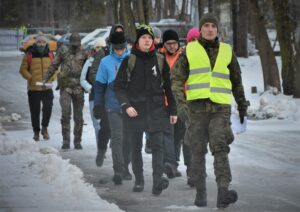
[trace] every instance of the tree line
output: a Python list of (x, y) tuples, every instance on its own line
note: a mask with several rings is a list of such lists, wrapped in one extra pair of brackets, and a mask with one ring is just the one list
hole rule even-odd
[[(237, 56), (244, 57), (248, 57), (248, 45), (249, 35), (254, 36), (255, 45), (260, 57), (263, 71), (264, 85), (266, 91), (270, 87), (276, 87), (278, 92), (300, 98), (300, 37), (299, 33), (300, 25), (300, 1), (296, 0), (180, 0), (77, 0), (33, 0), (29, 1), (15, 0), (0, 0), (0, 27), (14, 27), (22, 25), (34, 27), (51, 26), (58, 28), (64, 28), (68, 27), (73, 31), (87, 31), (104, 26), (121, 23), (130, 36), (135, 37), (135, 23), (147, 23), (168, 18), (173, 18), (179, 21), (191, 22), (192, 16), (192, 7), (196, 7), (199, 19), (205, 12), (212, 12), (220, 17), (221, 10), (220, 5), (226, 3), (230, 4), (230, 8), (233, 37), (233, 46)], [(282, 61), (282, 67), (278, 67), (275, 57), (273, 45), (270, 41), (267, 31), (268, 28), (275, 28), (277, 33), (277, 38), (280, 48), (280, 53)], [(280, 81), (279, 68), (281, 68), (282, 83)]]

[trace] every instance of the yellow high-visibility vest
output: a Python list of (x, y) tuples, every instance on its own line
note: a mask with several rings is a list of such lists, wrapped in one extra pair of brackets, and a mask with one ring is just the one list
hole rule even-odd
[(227, 66), (231, 63), (232, 57), (232, 50), (230, 45), (220, 42), (219, 51), (213, 69), (211, 68), (211, 64), (208, 56), (205, 50), (202, 46), (198, 41), (193, 41), (188, 44), (186, 48), (187, 60), (188, 58), (190, 73), (187, 82), (187, 88), (186, 92), (187, 100), (205, 99), (209, 98), (213, 102), (221, 104), (231, 104), (232, 100), (232, 85), (230, 79), (230, 72)]

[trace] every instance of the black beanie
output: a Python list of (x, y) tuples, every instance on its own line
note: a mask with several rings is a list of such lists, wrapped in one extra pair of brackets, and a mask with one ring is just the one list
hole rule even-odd
[(111, 37), (111, 41), (112, 47), (113, 49), (117, 50), (121, 49), (126, 48), (127, 45), (124, 33), (122, 32), (116, 32), (112, 33)]
[(163, 43), (164, 43), (170, 40), (174, 40), (178, 42), (179, 42), (179, 37), (176, 31), (175, 31), (171, 29), (167, 30), (166, 30), (163, 35)]
[(204, 24), (208, 22), (210, 23), (214, 23), (217, 27), (218, 28), (219, 28), (218, 24), (218, 20), (216, 16), (214, 14), (210, 13), (207, 13), (203, 15), (200, 20), (199, 24), (199, 28), (201, 31), (201, 28)]
[(139, 38), (145, 34), (147, 34), (151, 36), (153, 40), (154, 38), (154, 34), (151, 26), (147, 25), (139, 25), (136, 29), (136, 42), (138, 42)]

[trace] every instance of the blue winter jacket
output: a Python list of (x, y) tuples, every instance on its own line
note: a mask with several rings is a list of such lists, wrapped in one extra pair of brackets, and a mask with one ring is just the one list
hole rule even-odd
[(120, 65), (123, 59), (127, 57), (130, 53), (127, 49), (123, 54), (119, 56), (117, 55), (111, 50), (111, 54), (107, 56), (102, 59), (98, 69), (96, 77), (95, 88), (94, 105), (97, 106), (105, 106), (106, 111), (110, 111), (121, 112), (121, 107), (116, 97), (114, 90), (114, 82)]

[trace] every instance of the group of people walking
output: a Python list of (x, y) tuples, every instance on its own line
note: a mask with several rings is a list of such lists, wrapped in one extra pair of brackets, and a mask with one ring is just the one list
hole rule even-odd
[[(84, 92), (89, 93), (89, 105), (97, 143), (96, 165), (102, 166), (109, 141), (111, 146), (114, 174), (112, 180), (117, 185), (121, 185), (123, 180), (131, 180), (132, 176), (128, 168), (131, 162), (134, 179), (133, 192), (142, 192), (145, 184), (142, 151), (144, 134), (147, 134), (147, 145), (145, 151), (152, 154), (152, 194), (158, 195), (169, 186), (169, 178), (179, 177), (183, 174), (177, 169), (182, 147), (184, 162), (186, 166), (187, 184), (197, 190), (194, 204), (199, 207), (207, 206), (205, 157), (208, 144), (214, 159), (214, 169), (218, 188), (217, 207), (224, 208), (238, 199), (237, 192), (228, 188), (232, 178), (228, 159), (229, 147), (234, 139), (230, 125), (232, 94), (238, 105), (241, 124), (247, 113), (248, 103), (245, 98), (239, 65), (230, 45), (219, 41), (218, 36), (219, 25), (216, 17), (212, 14), (206, 14), (201, 18), (199, 28), (192, 28), (187, 36), (187, 47), (180, 47), (178, 32), (171, 29), (167, 30), (162, 34), (159, 29), (146, 25), (137, 25), (135, 42), (130, 46), (122, 25), (116, 25), (112, 28), (108, 41), (100, 38), (95, 41), (94, 50), (92, 56), (82, 49), (79, 34), (72, 33), (69, 46), (59, 47), (54, 58), (47, 45), (45, 36), (37, 36), (35, 44), (27, 51), (19, 71), (28, 82), (28, 96), (34, 135), (34, 140), (38, 141), (40, 132), (44, 139), (49, 139), (48, 127), (53, 103), (53, 92), (47, 83), (54, 79), (57, 73), (61, 110), (61, 121), (63, 142), (62, 149), (70, 149), (70, 135), (71, 105), (73, 105), (74, 129), (74, 149), (82, 149), (82, 139)], [(42, 127), (40, 130), (40, 106), (42, 102)], [(42, 82), (41, 86), (36, 82)]]

